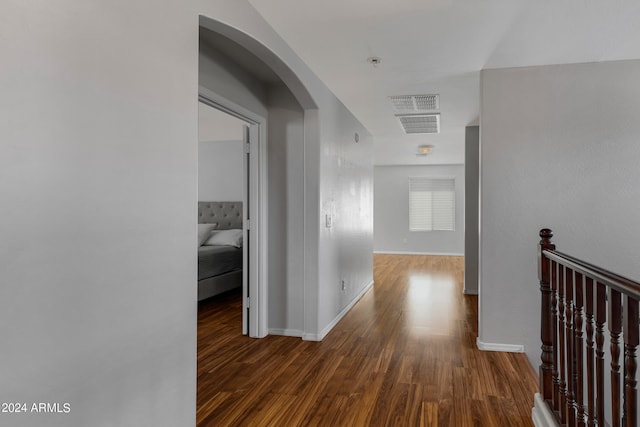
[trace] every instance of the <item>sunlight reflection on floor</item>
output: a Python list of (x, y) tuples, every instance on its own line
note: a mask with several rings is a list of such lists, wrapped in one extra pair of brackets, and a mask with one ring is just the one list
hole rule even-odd
[(455, 321), (458, 310), (454, 293), (457, 289), (454, 279), (444, 274), (429, 274), (425, 275), (414, 275), (410, 277), (405, 307), (406, 313), (406, 326), (414, 337), (439, 335), (444, 336), (452, 334), (452, 329), (455, 325)]

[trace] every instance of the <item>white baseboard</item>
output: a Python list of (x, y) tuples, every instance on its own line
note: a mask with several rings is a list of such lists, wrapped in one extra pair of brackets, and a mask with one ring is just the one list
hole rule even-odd
[(494, 351), (505, 352), (520, 353), (524, 353), (524, 345), (519, 345), (496, 343), (486, 343), (480, 340), (479, 336), (476, 341), (478, 349), (484, 351)]
[(544, 401), (539, 393), (534, 394), (534, 406), (532, 409), (532, 419), (535, 427), (558, 427), (558, 425), (553, 414), (548, 406)]
[(366, 293), (374, 284), (374, 282), (372, 279), (371, 282), (363, 288), (360, 292), (319, 334), (313, 334), (305, 333), (301, 336), (303, 340), (314, 341), (321, 341), (350, 310)]
[(417, 252), (395, 251), (375, 251), (372, 253), (377, 254), (381, 254), (404, 255), (417, 255), (440, 256), (464, 256), (464, 254), (456, 253), (443, 253), (421, 252)]
[(302, 340), (309, 341), (321, 341), (322, 339), (319, 334), (303, 333), (302, 336)]
[(300, 330), (294, 329), (269, 329), (269, 334), (272, 335), (286, 336), (293, 337), (302, 337), (304, 333)]

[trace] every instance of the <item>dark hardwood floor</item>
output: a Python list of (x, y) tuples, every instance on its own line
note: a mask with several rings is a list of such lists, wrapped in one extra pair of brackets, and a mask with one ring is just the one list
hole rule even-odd
[(198, 320), (198, 367), (197, 426), (486, 426), (532, 426), (531, 415), (534, 394), (537, 390), (537, 376), (524, 354), (482, 352), (476, 349), (477, 323), (477, 297), (462, 295), (463, 257), (449, 257), (393, 255), (374, 255), (375, 285), (341, 321), (322, 342), (310, 342), (290, 337), (272, 336), (259, 340), (241, 336), (241, 295), (234, 291), (201, 304)]

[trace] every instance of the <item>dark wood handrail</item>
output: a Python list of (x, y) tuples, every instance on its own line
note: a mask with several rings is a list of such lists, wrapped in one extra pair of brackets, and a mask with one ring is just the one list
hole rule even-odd
[(548, 250), (543, 250), (543, 254), (550, 260), (556, 261), (563, 265), (570, 267), (575, 271), (583, 274), (599, 282), (620, 292), (620, 293), (640, 299), (640, 283), (604, 269), (566, 254), (558, 251)]
[[(571, 427), (602, 426), (608, 424), (614, 427), (637, 427), (637, 353), (640, 342), (640, 283), (558, 251), (551, 239), (554, 233), (549, 229), (544, 229), (539, 232), (540, 238), (538, 255), (541, 298), (541, 342), (540, 389), (542, 397), (559, 425)], [(608, 338), (609, 355), (605, 357), (605, 342)], [(611, 420), (605, 420), (605, 412), (610, 414)], [(605, 380), (607, 363), (609, 380)]]

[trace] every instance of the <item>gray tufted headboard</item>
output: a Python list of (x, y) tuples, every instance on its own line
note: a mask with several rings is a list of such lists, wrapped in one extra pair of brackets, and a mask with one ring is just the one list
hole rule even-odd
[(217, 229), (243, 229), (243, 223), (242, 219), (243, 215), (243, 211), (242, 202), (204, 202), (200, 201), (198, 204), (198, 224), (207, 224), (216, 223), (218, 224)]

